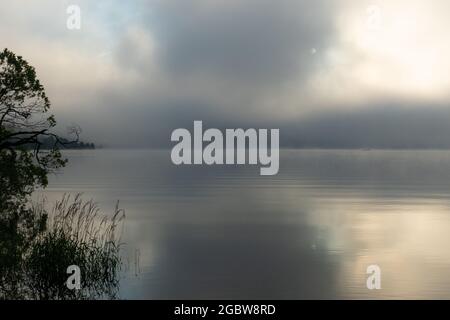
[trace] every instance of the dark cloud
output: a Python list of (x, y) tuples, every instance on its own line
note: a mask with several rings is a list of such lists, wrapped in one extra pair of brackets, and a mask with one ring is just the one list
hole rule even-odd
[(336, 112), (326, 112), (308, 119), (298, 120), (294, 122), (281, 124), (284, 128), (280, 138), (284, 146), (301, 147), (348, 148), (450, 148), (450, 110), (440, 105), (407, 105), (398, 102), (394, 103), (373, 105), (356, 111)]
[(326, 47), (333, 33), (332, 7), (328, 1), (293, 1), (289, 0), (275, 1), (263, 0), (231, 1), (213, 6), (210, 1), (184, 0), (171, 0), (161, 1), (154, 13), (158, 18), (152, 25), (156, 37), (160, 47), (159, 58), (165, 68), (173, 73), (204, 73), (222, 78), (245, 81), (250, 85), (265, 83), (273, 85), (300, 75), (306, 75), (316, 66), (312, 51)]

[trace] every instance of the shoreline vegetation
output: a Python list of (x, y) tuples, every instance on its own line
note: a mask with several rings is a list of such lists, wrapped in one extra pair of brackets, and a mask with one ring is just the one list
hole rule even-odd
[[(69, 134), (75, 137), (71, 140), (61, 137), (53, 132), (56, 125), (55, 117), (49, 113), (50, 101), (37, 77), (36, 71), (26, 60), (5, 48), (0, 54), (0, 299), (41, 299), (48, 300), (117, 298), (119, 282), (118, 278), (122, 263), (120, 253), (121, 243), (117, 234), (125, 216), (123, 210), (117, 204), (112, 216), (102, 216), (93, 200), (83, 201), (80, 194), (75, 196), (65, 195), (56, 203), (52, 210), (48, 210), (45, 201), (33, 202), (30, 198), (37, 188), (46, 188), (48, 184), (48, 175), (64, 167), (68, 161), (61, 153), (61, 149), (96, 149), (94, 144), (80, 141), (79, 136), (81, 129), (76, 126), (69, 128)], [(69, 285), (73, 275), (78, 278), (76, 287)], [(79, 271), (77, 275), (67, 273), (73, 268)]]
[[(123, 264), (120, 256), (121, 238), (125, 213), (117, 204), (112, 215), (101, 215), (97, 204), (92, 200), (84, 201), (79, 193), (73, 197), (66, 194), (48, 211), (45, 200), (30, 203), (28, 208), (29, 218), (28, 223), (21, 226), (22, 232), (15, 246), (15, 254), (7, 256), (0, 255), (2, 262), (0, 269), (0, 299), (55, 300), (117, 299), (119, 295), (119, 275)], [(75, 290), (67, 285), (70, 275), (67, 271), (69, 266), (76, 266), (80, 268), (81, 287)], [(6, 243), (3, 234), (0, 243)]]
[[(89, 149), (93, 150), (96, 149), (96, 145), (93, 143), (81, 141), (71, 141), (65, 138), (60, 138), (61, 144), (62, 144), (61, 149), (76, 150), (81, 149), (79, 150)], [(48, 138), (42, 140), (41, 143), (42, 143), (41, 148), (43, 150), (51, 150), (55, 144), (56, 140), (52, 137), (48, 137)]]

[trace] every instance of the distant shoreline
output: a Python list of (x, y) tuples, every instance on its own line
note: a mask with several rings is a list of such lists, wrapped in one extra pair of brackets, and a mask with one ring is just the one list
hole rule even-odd
[[(343, 148), (345, 147), (339, 148), (313, 147), (280, 147), (279, 150), (294, 150), (317, 151), (334, 151), (332, 150), (341, 151), (362, 151), (366, 152), (375, 151), (450, 151), (450, 148), (380, 148)], [(173, 148), (169, 147), (141, 147), (107, 146), (100, 146), (93, 148), (74, 148), (70, 147), (68, 148), (63, 147), (61, 150), (131, 150), (129, 151), (136, 150), (136, 151), (143, 150), (152, 150), (169, 151)], [(47, 148), (40, 148), (43, 150), (47, 150)]]

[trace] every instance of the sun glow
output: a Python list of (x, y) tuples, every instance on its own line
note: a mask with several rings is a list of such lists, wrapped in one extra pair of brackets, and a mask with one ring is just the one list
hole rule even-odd
[[(344, 7), (339, 16), (337, 24), (339, 37), (335, 45), (329, 50), (328, 61), (329, 72), (326, 79), (320, 79), (326, 83), (339, 83), (340, 95), (352, 100), (365, 99), (371, 96), (381, 96), (402, 97), (410, 99), (418, 99), (422, 98), (432, 100), (447, 97), (450, 86), (450, 61), (450, 43), (447, 39), (445, 24), (446, 20), (445, 15), (448, 10), (449, 4), (438, 1), (432, 5), (422, 1), (399, 1), (382, 2), (379, 6), (370, 6), (360, 4), (356, 7)], [(347, 89), (342, 93), (342, 88)]]

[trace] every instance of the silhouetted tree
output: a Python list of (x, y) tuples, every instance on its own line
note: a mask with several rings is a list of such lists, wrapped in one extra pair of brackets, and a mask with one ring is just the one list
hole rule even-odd
[[(90, 253), (95, 251), (102, 253), (113, 262), (117, 264), (115, 245), (115, 241), (103, 243), (103, 248), (96, 245), (96, 236), (92, 238), (91, 248), (81, 241), (75, 242), (72, 234), (59, 226), (55, 226), (48, 231), (47, 214), (45, 210), (31, 206), (28, 198), (37, 187), (44, 187), (48, 184), (47, 175), (52, 171), (64, 166), (66, 162), (59, 149), (62, 145), (77, 142), (80, 130), (76, 127), (70, 128), (70, 133), (75, 135), (74, 142), (62, 139), (52, 131), (56, 124), (54, 116), (49, 114), (50, 102), (43, 87), (37, 77), (35, 69), (21, 57), (5, 48), (0, 54), (0, 298), (11, 298), (16, 299), (33, 297), (44, 298), (55, 298), (55, 293), (58, 299), (64, 298), (59, 287), (41, 286), (40, 284), (51, 283), (47, 280), (52, 276), (61, 276), (58, 271), (66, 268), (66, 261), (52, 259), (58, 256), (61, 249), (60, 243), (69, 243), (68, 250), (72, 252)], [(93, 256), (95, 260), (86, 260), (86, 269), (101, 272), (109, 268), (109, 264), (103, 265)], [(45, 141), (52, 141), (51, 149), (41, 149)], [(38, 284), (39, 294), (34, 296), (31, 284)], [(60, 287), (65, 283), (58, 282)], [(93, 265), (101, 267), (93, 269)], [(99, 229), (96, 234), (102, 234)], [(58, 238), (52, 236), (56, 234)]]
[[(0, 199), (0, 203), (5, 203), (6, 198), (11, 192), (16, 197), (29, 195), (37, 185), (45, 186), (47, 182), (46, 176), (49, 171), (64, 166), (66, 161), (62, 157), (58, 147), (61, 143), (61, 139), (50, 130), (57, 125), (54, 116), (48, 113), (50, 106), (50, 102), (41, 83), (38, 79), (34, 68), (21, 57), (5, 48), (0, 54), (0, 155), (3, 161), (7, 164), (8, 170), (2, 170), (0, 185), (3, 195)], [(45, 152), (41, 151), (42, 141), (47, 137), (52, 137), (54, 141), (53, 147)], [(69, 130), (78, 140), (79, 128), (74, 127)]]

